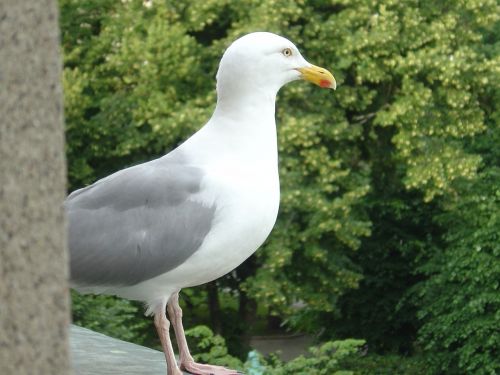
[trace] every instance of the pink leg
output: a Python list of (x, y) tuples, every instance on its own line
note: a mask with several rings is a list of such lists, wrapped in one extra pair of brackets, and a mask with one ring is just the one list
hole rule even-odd
[(237, 371), (224, 368), (224, 367), (196, 363), (190, 353), (187, 343), (182, 322), (182, 310), (179, 305), (178, 298), (178, 292), (171, 296), (168, 302), (168, 312), (174, 328), (179, 349), (180, 368), (196, 375), (235, 375), (239, 374)]
[(169, 334), (170, 323), (166, 316), (166, 304), (162, 304), (161, 308), (154, 312), (154, 320), (157, 331), (161, 341), (162, 346), (165, 356), (167, 364), (167, 375), (183, 375), (182, 371), (178, 368)]

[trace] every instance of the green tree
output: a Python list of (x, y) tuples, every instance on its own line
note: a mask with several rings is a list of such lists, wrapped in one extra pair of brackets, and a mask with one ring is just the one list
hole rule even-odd
[(478, 100), (483, 111), (487, 128), (485, 132), (467, 142), (466, 149), (482, 156), (478, 177), (472, 181), (462, 181), (455, 194), (444, 201), (445, 212), (435, 218), (438, 224), (447, 229), (444, 236), (445, 247), (443, 252), (436, 253), (420, 270), (428, 278), (413, 289), (414, 297), (420, 307), (418, 316), (423, 324), (419, 332), (419, 342), (425, 350), (428, 363), (436, 373), (454, 373), (495, 374), (500, 371), (498, 355), (500, 348), (498, 329), (500, 325), (500, 287), (500, 239), (499, 235), (500, 221), (500, 153), (498, 147), (500, 140), (500, 113), (498, 107), (500, 96), (500, 77), (498, 68), (500, 61), (500, 25), (496, 16), (496, 22), (481, 30), (481, 42), (475, 45), (476, 52), (493, 65), (492, 74), (483, 79), (484, 86), (478, 92)]
[(129, 301), (110, 296), (84, 296), (72, 291), (72, 311), (73, 323), (102, 333), (117, 338), (127, 341), (132, 341), (141, 344), (145, 344), (150, 343), (150, 339), (147, 335), (147, 322), (143, 320), (137, 319), (138, 315), (142, 315), (143, 311), (133, 303)]
[[(317, 6), (325, 12), (313, 14), (319, 35), (311, 35), (324, 50), (329, 48), (345, 75), (344, 84), (348, 86), (338, 100), (351, 100), (346, 111), (349, 123), (363, 126), (362, 136), (357, 142), (363, 159), (369, 165), (371, 190), (363, 201), (372, 225), (372, 235), (362, 241), (360, 248), (350, 259), (355, 262), (364, 278), (357, 291), (348, 291), (340, 301), (341, 315), (332, 325), (332, 315), (320, 315), (319, 325), (332, 327), (343, 325), (340, 329), (331, 328), (330, 333), (340, 333), (348, 337), (354, 334), (367, 338), (371, 348), (410, 351), (418, 326), (416, 312), (426, 306), (405, 297), (407, 290), (424, 277), (416, 268), (446, 249), (440, 235), (448, 224), (434, 219), (448, 209), (449, 199), (471, 192), (462, 190), (461, 186), (468, 180), (473, 183), (476, 178), (475, 173), (486, 150), (467, 147), (473, 138), (487, 130), (489, 139), (499, 131), (489, 126), (498, 121), (498, 115), (491, 109), (498, 83), (498, 48), (495, 43), (498, 27), (498, 7), (496, 2), (395, 2), (379, 2), (357, 1)], [(370, 101), (366, 107), (360, 110), (354, 106), (364, 99)], [(335, 43), (325, 43), (327, 34)], [(491, 274), (487, 280), (496, 284)], [(348, 92), (358, 94), (349, 99)], [(450, 215), (460, 215), (458, 210)]]
[[(68, 151), (70, 186), (81, 186), (120, 168), (158, 155), (173, 147), (208, 119), (215, 103), (214, 80), (218, 60), (228, 43), (246, 30), (236, 27), (237, 21), (244, 22), (249, 9), (262, 25), (253, 27), (282, 32), (293, 19), (298, 20), (304, 10), (290, 1), (285, 4), (247, 4), (241, 7), (229, 2), (225, 4), (213, 1), (195, 4), (179, 3), (152, 3), (151, 7), (139, 2), (106, 3), (106, 12), (99, 12), (99, 2), (62, 1), (65, 55), (65, 76)], [(360, 135), (359, 126), (349, 130), (345, 118), (331, 124), (331, 116), (342, 111), (332, 106), (332, 93), (312, 89), (304, 85), (295, 85), (285, 95), (278, 112), (281, 136), (283, 191), (283, 217), (278, 224), (274, 236), (250, 274), (256, 274), (241, 291), (282, 313), (288, 311), (290, 300), (304, 299), (311, 309), (332, 311), (338, 294), (357, 285), (360, 276), (354, 273), (347, 254), (359, 244), (359, 237), (369, 235), (369, 224), (358, 206), (361, 198), (368, 192), (367, 167), (363, 163), (351, 170), (349, 158), (356, 157), (356, 150), (349, 151), (349, 144)], [(343, 146), (335, 149), (322, 144), (322, 137)], [(270, 27), (278, 15), (290, 17)], [(298, 106), (309, 95), (309, 103)], [(303, 274), (294, 271), (299, 264)], [(231, 22), (221, 19), (228, 14)], [(309, 261), (315, 266), (301, 266)], [(329, 111), (320, 110), (327, 104)]]
[[(449, 290), (457, 296), (466, 289), (453, 289), (449, 261), (461, 259), (459, 269), (473, 270), (469, 261), (483, 266), (499, 257), (492, 249), (490, 257), (466, 251), (488, 239), (487, 229), (496, 221), (471, 222), (482, 215), (480, 197), (486, 196), (489, 205), (484, 214), (496, 212), (495, 193), (487, 188), (495, 181), (493, 145), (485, 140), (498, 139), (499, 60), (497, 43), (499, 6), (495, 0), (452, 0), (444, 2), (408, 0), (266, 1), (133, 1), (61, 0), (65, 68), (64, 72), (70, 189), (82, 186), (116, 170), (166, 153), (207, 121), (215, 104), (214, 78), (220, 56), (232, 40), (250, 31), (267, 30), (291, 38), (310, 61), (332, 69), (340, 86), (334, 94), (300, 83), (287, 86), (278, 96), (278, 122), (282, 200), (278, 222), (266, 245), (247, 263), (209, 289), (214, 315), (217, 310), (217, 291), (238, 297), (240, 316), (252, 316), (246, 312), (257, 307), (280, 317), (290, 327), (316, 332), (325, 328), (325, 337), (357, 335), (368, 338), (369, 348), (410, 352), (417, 330), (421, 345), (431, 360), (438, 352), (461, 370), (480, 368), (490, 357), (496, 342), (492, 342), (481, 358), (464, 353), (480, 353), (480, 340), (450, 324), (441, 326), (440, 338), (461, 335), (452, 345), (463, 349), (463, 354), (439, 351), (441, 339), (431, 333), (440, 320)], [(496, 272), (481, 271), (480, 280), (469, 285), (472, 291), (484, 283), (495, 285)], [(476, 324), (491, 325), (490, 297)], [(434, 284), (442, 292), (443, 300), (431, 299)], [(416, 291), (420, 298), (406, 298), (408, 288)], [(333, 328), (343, 318), (347, 323), (343, 331)], [(456, 305), (455, 313), (465, 313), (463, 306)], [(461, 217), (463, 208), (472, 216)], [(478, 147), (474, 137), (484, 140)]]
[[(445, 234), (446, 247), (444, 252), (437, 253), (420, 270), (429, 277), (414, 288), (415, 298), (420, 303), (418, 317), (422, 320), (423, 324), (419, 332), (419, 341), (427, 353), (427, 360), (436, 373), (497, 374), (500, 370), (499, 352), (500, 348), (500, 336), (497, 331), (500, 325), (500, 153), (497, 147), (500, 141), (499, 109), (495, 109), (487, 133), (473, 141), (471, 146), (485, 156), (483, 165), (477, 180), (463, 185), (456, 200), (448, 202), (448, 210), (436, 218), (442, 226), (448, 228)], [(497, 92), (492, 101), (500, 99)]]

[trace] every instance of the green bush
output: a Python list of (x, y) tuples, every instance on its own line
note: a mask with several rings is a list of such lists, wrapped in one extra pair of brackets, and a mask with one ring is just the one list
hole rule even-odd
[(357, 375), (428, 375), (432, 373), (421, 356), (415, 356), (409, 357), (389, 354), (383, 355), (370, 354), (362, 357), (348, 359), (345, 364), (346, 368), (352, 370)]
[(224, 339), (219, 335), (214, 335), (211, 329), (206, 326), (200, 325), (187, 330), (185, 331), (189, 346), (195, 360), (202, 363), (209, 363), (213, 365), (218, 365), (233, 369), (242, 370), (243, 368), (243, 364), (239, 359), (228, 354), (228, 350)]
[(265, 372), (265, 374), (274, 375), (354, 375), (353, 371), (345, 370), (344, 364), (348, 359), (355, 360), (359, 357), (360, 348), (365, 344), (364, 340), (347, 339), (342, 341), (335, 341), (327, 342), (318, 347), (313, 347), (309, 349), (309, 355), (296, 358), (286, 364), (274, 357), (269, 368)]
[[(308, 356), (301, 356), (286, 363), (282, 362), (276, 355), (272, 355), (267, 360), (261, 359), (261, 364), (265, 375), (319, 375), (323, 374), (334, 375), (350, 375), (355, 373), (342, 370), (344, 361), (348, 359), (354, 360), (359, 357), (359, 350), (366, 343), (362, 340), (347, 339), (349, 340), (327, 342), (320, 346), (310, 348)], [(250, 361), (244, 364), (237, 359), (229, 355), (224, 339), (218, 335), (214, 335), (212, 331), (206, 326), (198, 326), (185, 332), (189, 342), (194, 353), (198, 352), (202, 354), (194, 354), (195, 360), (200, 362), (221, 365), (229, 368), (248, 371), (250, 372)]]
[(122, 340), (134, 342), (138, 344), (144, 344), (148, 336), (147, 333), (150, 319), (144, 318), (145, 319), (138, 318), (138, 314), (143, 314), (142, 308), (130, 301), (110, 296), (106, 296), (82, 295), (73, 291), (71, 291), (73, 323), (75, 324)]

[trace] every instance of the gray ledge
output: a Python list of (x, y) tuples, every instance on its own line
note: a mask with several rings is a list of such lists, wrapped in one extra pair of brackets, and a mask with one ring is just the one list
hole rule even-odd
[(165, 375), (167, 370), (165, 360), (163, 353), (158, 351), (120, 340), (80, 327), (72, 325), (70, 329), (70, 336), (71, 358), (74, 375)]

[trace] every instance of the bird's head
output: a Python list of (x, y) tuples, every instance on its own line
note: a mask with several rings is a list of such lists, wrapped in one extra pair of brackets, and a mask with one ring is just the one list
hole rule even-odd
[(218, 92), (222, 86), (226, 90), (233, 93), (248, 90), (257, 90), (265, 87), (276, 92), (284, 85), (295, 80), (302, 79), (313, 83), (321, 87), (336, 89), (336, 82), (332, 74), (326, 69), (312, 65), (305, 60), (295, 45), (285, 38), (269, 32), (254, 32), (241, 37), (231, 44), (225, 52), (219, 66), (217, 76)]

